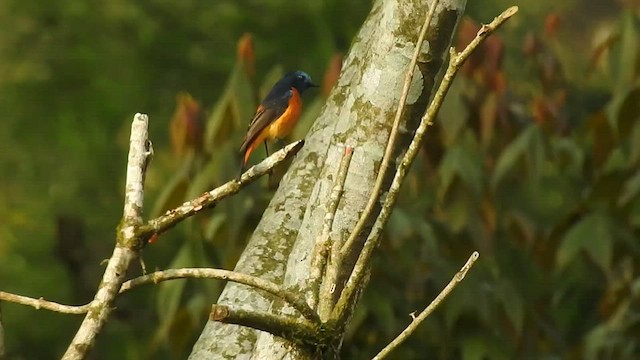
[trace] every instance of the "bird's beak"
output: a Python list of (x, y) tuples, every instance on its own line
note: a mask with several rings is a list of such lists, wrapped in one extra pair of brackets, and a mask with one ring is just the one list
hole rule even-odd
[(312, 82), (310, 82), (309, 85), (309, 87), (320, 87), (320, 85), (318, 85)]

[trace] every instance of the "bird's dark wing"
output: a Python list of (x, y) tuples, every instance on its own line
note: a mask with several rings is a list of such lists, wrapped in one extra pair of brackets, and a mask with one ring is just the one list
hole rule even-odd
[(274, 121), (278, 119), (286, 110), (289, 104), (289, 100), (292, 95), (292, 90), (289, 90), (278, 96), (274, 96), (273, 91), (269, 94), (258, 108), (252, 120), (249, 125), (247, 133), (239, 151), (244, 152), (251, 143), (255, 140), (262, 130), (263, 130)]

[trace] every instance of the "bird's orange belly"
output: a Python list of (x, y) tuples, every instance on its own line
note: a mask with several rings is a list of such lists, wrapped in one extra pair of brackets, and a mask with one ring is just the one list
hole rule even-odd
[(291, 90), (294, 92), (289, 101), (289, 105), (284, 113), (276, 120), (271, 123), (265, 130), (268, 139), (281, 139), (290, 134), (297, 122), (300, 116), (302, 103), (298, 92), (295, 88)]

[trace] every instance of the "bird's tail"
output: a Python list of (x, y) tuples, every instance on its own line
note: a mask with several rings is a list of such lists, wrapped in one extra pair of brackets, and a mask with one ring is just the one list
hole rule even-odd
[(250, 155), (255, 148), (260, 142), (261, 139), (258, 139), (251, 142), (247, 142), (243, 143), (240, 149), (240, 152), (242, 155), (241, 165), (240, 170), (240, 174), (237, 179), (239, 179), (250, 156)]
[(236, 179), (237, 180), (239, 181), (244, 171), (245, 162), (243, 157), (240, 162), (240, 170), (238, 175)]

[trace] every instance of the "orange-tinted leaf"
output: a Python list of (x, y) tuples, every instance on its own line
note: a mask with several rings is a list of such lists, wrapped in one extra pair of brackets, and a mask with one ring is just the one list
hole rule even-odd
[(459, 26), (458, 31), (456, 47), (458, 51), (462, 50), (476, 37), (477, 33), (480, 29), (480, 25), (468, 16), (464, 16)]
[(486, 84), (490, 84), (494, 83), (496, 78), (502, 67), (504, 52), (504, 45), (502, 41), (499, 37), (493, 36), (486, 39), (482, 46), (484, 47), (484, 51), (483, 68), (485, 73), (484, 80)]
[(331, 59), (328, 67), (325, 72), (322, 83), (322, 94), (325, 98), (328, 96), (331, 90), (338, 81), (341, 70), (343, 58), (343, 53), (336, 53)]
[(589, 63), (588, 71), (591, 72), (595, 69), (599, 67), (605, 61), (606, 55), (617, 41), (619, 41), (620, 37), (619, 34), (613, 34), (608, 36), (595, 47), (591, 56)]
[[(458, 28), (458, 32), (456, 48), (459, 51), (463, 50), (475, 37), (481, 26), (467, 16), (464, 16)], [(482, 45), (471, 54), (470, 58), (466, 61), (461, 70), (462, 74), (466, 76), (471, 76), (478, 67), (480, 66), (482, 57)]]
[(203, 128), (202, 119), (202, 112), (199, 104), (189, 93), (184, 92), (177, 94), (176, 101), (176, 107), (170, 123), (170, 132), (172, 148), (174, 154), (180, 156), (190, 150), (197, 150), (201, 149)]
[(528, 32), (530, 33), (527, 33), (524, 40), (523, 45), (522, 51), (525, 56), (530, 57), (534, 56), (540, 49), (540, 44), (538, 39), (534, 33), (532, 32)]
[(490, 144), (493, 138), (497, 116), (498, 106), (498, 97), (496, 93), (489, 93), (485, 99), (480, 110), (479, 119), (480, 123), (481, 141), (483, 146), (486, 147)]
[(544, 27), (545, 36), (550, 38), (555, 36), (558, 28), (561, 23), (561, 19), (558, 13), (551, 13), (545, 18), (545, 22)]
[(489, 84), (491, 89), (492, 89), (498, 94), (504, 94), (506, 90), (507, 87), (506, 80), (504, 73), (502, 71), (498, 71), (492, 79), (492, 82)]
[(487, 233), (492, 234), (496, 233), (497, 225), (497, 214), (494, 202), (487, 199), (483, 199), (481, 209), (483, 218), (487, 231)]
[(533, 100), (531, 112), (534, 120), (538, 125), (543, 126), (548, 122), (551, 116), (550, 111), (544, 98), (540, 95), (536, 95)]
[(187, 156), (185, 160), (183, 161), (179, 170), (175, 172), (167, 182), (157, 198), (150, 213), (152, 217), (158, 216), (165, 212), (165, 211), (175, 207), (184, 202), (186, 193), (190, 179), (189, 174), (193, 167), (193, 156)]
[(229, 141), (240, 138), (247, 127), (254, 113), (256, 108), (254, 91), (250, 80), (247, 75), (240, 66), (236, 66), (226, 84), (224, 93), (211, 110), (211, 114), (207, 120), (205, 142), (207, 151), (212, 154)]
[(607, 117), (602, 111), (595, 114), (588, 120), (587, 125), (588, 132), (593, 142), (592, 153), (594, 164), (598, 168), (608, 159), (610, 151), (612, 150), (615, 145), (615, 138)]
[(255, 75), (255, 56), (253, 38), (251, 33), (245, 33), (239, 40), (237, 46), (237, 56), (238, 62), (242, 64), (248, 76), (252, 79)]

